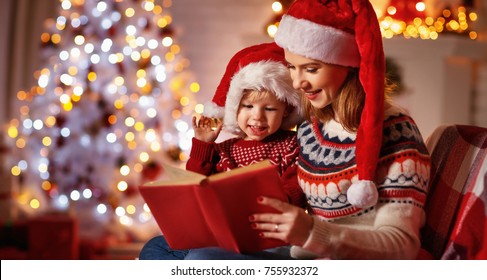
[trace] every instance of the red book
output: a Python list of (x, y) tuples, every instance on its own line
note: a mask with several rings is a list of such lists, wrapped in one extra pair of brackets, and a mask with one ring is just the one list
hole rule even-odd
[(257, 203), (257, 197), (262, 196), (273, 197), (287, 202), (287, 198), (281, 186), (279, 177), (276, 167), (267, 160), (255, 164), (208, 176), (170, 166), (164, 166), (168, 179), (147, 183), (139, 187), (140, 192), (151, 211), (166, 240), (172, 249), (186, 249), (208, 247), (219, 247), (240, 253), (260, 251), (269, 248), (287, 245), (278, 239), (266, 239), (258, 236), (259, 231), (250, 228), (249, 215), (257, 213), (277, 213), (274, 209)]

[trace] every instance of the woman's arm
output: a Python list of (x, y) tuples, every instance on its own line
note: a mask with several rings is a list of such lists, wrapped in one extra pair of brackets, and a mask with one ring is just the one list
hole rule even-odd
[[(264, 197), (258, 202), (278, 210), (281, 214), (254, 214), (249, 218), (253, 223), (252, 227), (262, 231), (262, 237), (279, 239), (302, 248), (293, 248), (298, 258), (305, 253), (309, 256), (311, 252), (318, 258), (347, 259), (414, 259), (419, 249), (419, 230), (424, 215), (421, 209), (413, 206), (403, 205), (386, 204), (379, 206), (373, 223), (369, 226), (354, 220), (359, 218), (354, 216), (346, 223), (339, 224), (320, 220), (319, 218), (308, 215), (304, 210), (279, 200)], [(277, 225), (278, 231), (275, 231)]]
[[(374, 223), (370, 226), (365, 226), (357, 222), (352, 221), (348, 224), (340, 224), (321, 221), (318, 217), (314, 217), (315, 222), (311, 233), (306, 241), (301, 247), (306, 250), (312, 252), (321, 257), (336, 259), (416, 259), (420, 247), (419, 232), (424, 214), (420, 208), (403, 205), (384, 204), (378, 208)], [(354, 217), (350, 220), (358, 219), (358, 217)]]

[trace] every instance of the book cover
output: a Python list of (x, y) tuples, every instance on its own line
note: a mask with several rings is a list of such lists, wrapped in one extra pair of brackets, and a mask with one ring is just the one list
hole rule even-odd
[(277, 212), (272, 208), (258, 204), (256, 199), (260, 196), (268, 196), (287, 201), (287, 197), (282, 189), (279, 176), (276, 167), (267, 160), (258, 163), (209, 176), (203, 175), (171, 166), (164, 166), (167, 179), (148, 183), (140, 186), (139, 190), (167, 241), (172, 249), (186, 249), (208, 247), (219, 247), (240, 253), (253, 252), (285, 245), (283, 241), (272, 239), (265, 239), (258, 236), (259, 231), (252, 229), (248, 219), (251, 214), (260, 213)]

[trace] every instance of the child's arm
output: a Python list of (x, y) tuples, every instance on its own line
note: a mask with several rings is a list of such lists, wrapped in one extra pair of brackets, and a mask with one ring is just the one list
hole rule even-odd
[(192, 141), (192, 147), (190, 152), (190, 156), (186, 164), (186, 169), (195, 172), (208, 176), (215, 172), (215, 166), (218, 161), (216, 157), (215, 149), (214, 148), (215, 142), (222, 128), (222, 124), (219, 120), (215, 129), (212, 129), (212, 119), (207, 117), (202, 116), (198, 121), (194, 116), (192, 120), (192, 125), (195, 135)]
[(296, 206), (303, 208), (307, 208), (307, 200), (306, 196), (303, 191), (299, 185), (297, 177), (297, 164), (293, 164), (292, 166), (288, 166), (281, 176), (281, 181), (283, 185), (284, 192), (285, 192), (288, 198), (288, 202)]
[(281, 163), (281, 179), (283, 186), (283, 188), (288, 197), (289, 203), (302, 208), (307, 208), (307, 200), (306, 196), (303, 191), (299, 185), (297, 175), (298, 165), (297, 167), (297, 162), (299, 154), (299, 149), (296, 135), (289, 135), (284, 141), (285, 145), (284, 144), (285, 149), (281, 152), (283, 155), (283, 159), (287, 159)]
[(195, 138), (201, 141), (206, 142), (214, 142), (217, 138), (222, 128), (222, 123), (221, 121), (217, 121), (217, 125), (215, 129), (212, 128), (212, 119), (207, 117), (203, 116), (198, 120), (197, 121), (196, 116), (193, 116), (192, 121), (192, 126), (194, 130), (195, 134)]
[(215, 167), (218, 160), (218, 154), (215, 150), (215, 143), (210, 141), (210, 143), (198, 140), (196, 137), (192, 139), (192, 146), (189, 158), (186, 164), (186, 169), (195, 172), (208, 176), (215, 173)]

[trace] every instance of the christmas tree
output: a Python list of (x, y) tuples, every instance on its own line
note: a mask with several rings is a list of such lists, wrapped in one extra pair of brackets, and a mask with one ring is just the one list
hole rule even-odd
[(15, 198), (23, 213), (30, 215), (52, 211), (69, 212), (79, 218), (81, 232), (102, 231), (114, 225), (141, 232), (145, 224), (153, 226), (152, 216), (137, 191), (137, 186), (160, 176), (162, 172), (160, 165), (161, 161), (184, 162), (191, 144), (192, 131), (190, 121), (194, 112), (202, 107), (195, 103), (194, 94), (200, 90), (188, 69), (189, 61), (182, 56), (180, 46), (176, 44), (169, 9), (172, 1), (136, 0), (60, 0), (58, 17), (46, 22), (47, 30), (41, 37), (44, 68), (35, 73), (37, 84), (30, 89), (17, 94), (19, 115), (8, 123), (7, 142), (11, 154), (7, 166), (18, 184)]

